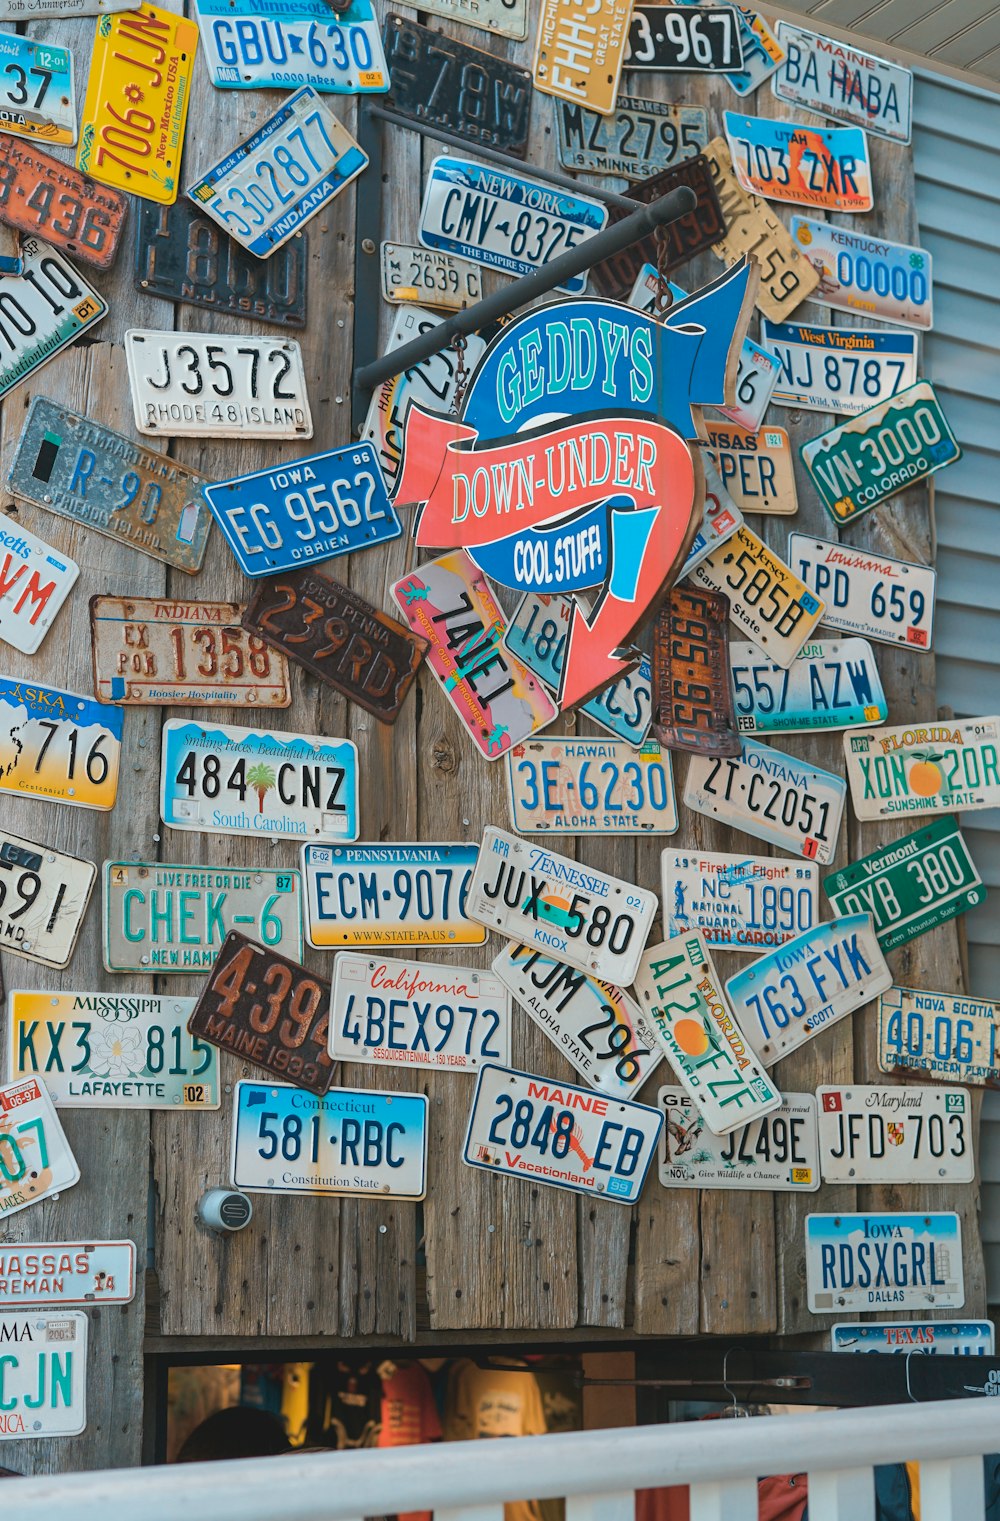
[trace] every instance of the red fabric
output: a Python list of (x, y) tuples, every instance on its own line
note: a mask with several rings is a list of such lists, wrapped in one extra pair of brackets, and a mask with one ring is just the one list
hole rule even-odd
[[(758, 1481), (758, 1521), (801, 1521), (807, 1502), (807, 1475), (797, 1474), (764, 1478)], [(636, 1491), (635, 1521), (690, 1521), (690, 1511), (687, 1485), (658, 1488)]]
[(636, 1491), (635, 1502), (635, 1521), (690, 1521), (690, 1508), (687, 1485), (640, 1490)]
[[(425, 1371), (418, 1363), (397, 1367), (392, 1376), (383, 1380), (381, 1410), (382, 1423), (378, 1441), (379, 1447), (392, 1447), (441, 1441), (442, 1430), (429, 1380)], [(401, 1513), (397, 1521), (432, 1521), (432, 1512)]]

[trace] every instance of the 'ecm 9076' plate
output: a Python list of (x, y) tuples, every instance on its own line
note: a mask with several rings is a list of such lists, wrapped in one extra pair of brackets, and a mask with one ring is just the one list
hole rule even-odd
[(0, 138), (0, 221), (23, 233), (39, 236), (81, 262), (106, 270), (113, 263), (129, 204), (124, 193), (101, 185), (35, 146), (5, 135)]
[(0, 677), (0, 791), (54, 800), (74, 806), (111, 810), (117, 793), (123, 725), (122, 710), (103, 707), (92, 699), (57, 689)]
[(691, 573), (693, 581), (699, 586), (724, 593), (730, 599), (730, 619), (777, 663), (783, 667), (790, 665), (823, 616), (824, 603), (813, 595), (793, 570), (744, 524), (737, 528), (736, 533), (702, 560)]
[(712, 1133), (691, 1099), (682, 1087), (662, 1087), (656, 1096), (666, 1118), (659, 1153), (659, 1181), (663, 1186), (801, 1192), (818, 1190), (821, 1181), (817, 1132), (816, 1097), (811, 1093), (785, 1093), (781, 1107), (732, 1131), (723, 1138)]
[(222, 437), (239, 435), (277, 440), (312, 438), (313, 424), (307, 392), (301, 350), (296, 340), (254, 336), (130, 329), (125, 333), (125, 348), (136, 429), (150, 436), (187, 437)]
[(889, 712), (872, 648), (864, 639), (820, 641), (806, 645), (787, 669), (770, 661), (752, 642), (736, 642), (729, 647), (737, 724), (741, 731), (760, 734), (838, 729), (882, 722)]
[(843, 778), (752, 739), (744, 739), (740, 758), (693, 757), (689, 766), (684, 796), (685, 805), (796, 855), (827, 865), (835, 853), (847, 788)]
[(0, 837), (0, 950), (52, 968), (63, 968), (70, 962), (97, 873), (95, 864), (1, 832)]
[(890, 644), (900, 644), (923, 650), (931, 648), (936, 580), (934, 568), (897, 560), (875, 552), (792, 533), (788, 541), (788, 558), (794, 569), (816, 595), (824, 598), (823, 623), (829, 627)]
[(739, 950), (752, 955), (786, 943), (813, 926), (818, 916), (818, 868), (812, 864), (769, 858), (668, 848), (661, 852), (662, 905), (672, 936), (699, 932), (710, 949)]
[(613, 113), (605, 116), (576, 102), (558, 101), (554, 103), (560, 161), (567, 169), (622, 176), (635, 181), (646, 179), (703, 150), (707, 141), (707, 117), (704, 108), (663, 102), (618, 93)]
[(499, 150), (516, 159), (526, 159), (532, 84), (531, 73), (501, 56), (467, 44), (408, 18), (390, 13), (385, 18), (385, 49), (391, 80), (388, 104), (405, 117), (420, 121), (475, 144)]
[(678, 826), (669, 753), (662, 752), (658, 744), (646, 742), (637, 753), (625, 740), (565, 737), (528, 740), (508, 751), (508, 779), (514, 827), (519, 833), (602, 834), (673, 833)]
[(819, 1087), (816, 1094), (820, 1102), (819, 1127), (823, 1177), (825, 1182), (892, 1184), (971, 1183), (976, 1169), (969, 1117), (969, 1094), (960, 1088), (852, 1085)]
[(967, 995), (920, 991), (894, 985), (880, 996), (878, 1028), (880, 1070), (898, 1075), (913, 1072), (928, 1080), (960, 1082), (980, 1086), (997, 1086), (1000, 1079), (1000, 1003)]
[(422, 842), (418, 844), (360, 844), (333, 848), (310, 844), (303, 846), (303, 871), (306, 889), (305, 927), (308, 942), (315, 950), (390, 945), (394, 947), (476, 945), (486, 942), (486, 929), (466, 917), (466, 899), (479, 849), (474, 845)]
[(850, 733), (843, 735), (847, 776), (856, 818), (863, 820), (948, 811), (965, 812), (1000, 806), (1000, 773), (998, 769), (998, 745), (1000, 741), (1000, 717), (993, 716), (918, 727), (901, 725), (880, 729), (864, 734)]
[(219, 89), (290, 88), (309, 84), (321, 92), (363, 94), (387, 89), (388, 80), (379, 32), (370, 0), (349, 0), (334, 10), (322, 0), (254, 0), (251, 6), (237, 6), (236, 0), (194, 0), (199, 32), (212, 84)]
[(21, 238), (20, 251), (23, 267), (20, 275), (0, 275), (0, 398), (106, 317), (108, 304), (84, 279), (75, 268), (53, 248), (35, 237)]

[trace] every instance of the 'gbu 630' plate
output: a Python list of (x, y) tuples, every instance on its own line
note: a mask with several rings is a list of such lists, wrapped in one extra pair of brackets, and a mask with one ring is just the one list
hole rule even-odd
[(746, 525), (741, 525), (731, 539), (712, 551), (691, 573), (696, 584), (725, 594), (729, 598), (731, 620), (778, 664), (784, 668), (790, 665), (823, 616), (824, 603), (812, 594), (790, 566), (783, 561)]
[(781, 859), (669, 848), (661, 852), (662, 904), (672, 936), (698, 931), (711, 949), (736, 950), (753, 955), (785, 943), (812, 927), (818, 917), (818, 868), (811, 863), (785, 861)]
[(998, 769), (998, 745), (1000, 741), (1000, 717), (996, 716), (920, 726), (894, 726), (863, 734), (850, 733), (843, 735), (847, 777), (856, 818), (864, 820), (948, 811), (965, 812), (1000, 806), (1000, 773)]
[(194, 0), (200, 35), (212, 84), (218, 89), (287, 89), (308, 84), (321, 92), (362, 94), (388, 89), (388, 76), (377, 22), (370, 0), (350, 0), (335, 10), (322, 0), (256, 0), (236, 12), (232, 0)]
[(890, 558), (881, 553), (791, 533), (788, 542), (788, 561), (815, 595), (824, 599), (823, 623), (829, 627), (884, 643), (905, 645), (920, 650), (929, 650), (932, 640), (936, 577), (934, 568)]
[(485, 943), (486, 930), (465, 915), (467, 895), (478, 854), (477, 845), (425, 842), (383, 844), (371, 843), (335, 847), (304, 845), (302, 859), (306, 890), (305, 926), (308, 943), (318, 950), (383, 945), (447, 947)]
[(669, 754), (661, 751), (659, 745), (648, 742), (637, 752), (623, 739), (567, 738), (525, 740), (508, 752), (508, 777), (514, 826), (519, 833), (604, 834), (674, 833), (678, 825)]
[(121, 709), (103, 707), (90, 697), (0, 676), (0, 791), (58, 801), (74, 806), (111, 810), (118, 788), (123, 720)]
[(665, 1116), (659, 1156), (659, 1180), (664, 1187), (715, 1188), (797, 1192), (816, 1191), (820, 1185), (816, 1095), (809, 1093), (785, 1093), (781, 1107), (721, 1137), (711, 1131), (688, 1095), (681, 1087), (662, 1087), (656, 1096)]
[(108, 269), (114, 260), (129, 205), (125, 194), (100, 184), (35, 146), (5, 135), (0, 140), (0, 220), (24, 234), (37, 235), (79, 261), (101, 269)]
[(921, 991), (894, 985), (880, 996), (878, 1024), (878, 1060), (881, 1071), (902, 1075), (913, 1072), (925, 1079), (995, 1087), (1000, 1085), (1000, 1002), (959, 994)]
[(52, 968), (64, 968), (71, 960), (97, 872), (94, 863), (1, 832), (0, 837), (0, 950)]
[(846, 794), (846, 783), (842, 777), (751, 739), (744, 739), (740, 758), (692, 757), (684, 794), (685, 805), (789, 852), (823, 864), (829, 863), (835, 853)]
[(883, 722), (889, 711), (873, 651), (865, 639), (849, 639), (809, 643), (786, 669), (772, 662), (751, 642), (734, 642), (730, 648), (737, 725), (741, 731), (760, 734), (840, 729)]

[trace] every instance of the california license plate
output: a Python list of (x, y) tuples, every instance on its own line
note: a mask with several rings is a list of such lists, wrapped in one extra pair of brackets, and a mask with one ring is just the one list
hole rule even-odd
[(828, 730), (883, 723), (889, 710), (871, 645), (860, 638), (809, 643), (787, 669), (773, 663), (751, 642), (732, 643), (730, 653), (737, 726), (744, 732), (760, 734)]
[(528, 0), (428, 0), (421, 9), (429, 14), (436, 15), (502, 36), (523, 40), (527, 35), (527, 22)]
[(4, 1158), (0, 1172), (0, 1217), (5, 1219), (25, 1208), (76, 1184), (81, 1174), (46, 1087), (33, 1076), (0, 1087), (0, 1157)]
[(306, 891), (305, 926), (308, 945), (320, 950), (381, 945), (398, 947), (476, 945), (486, 942), (486, 929), (466, 916), (467, 895), (478, 856), (477, 845), (424, 842), (417, 844), (364, 844), (335, 847), (304, 845), (302, 863)]
[(777, 21), (778, 39), (788, 55), (772, 82), (775, 97), (792, 104), (853, 125), (898, 143), (909, 144), (911, 136), (912, 100), (912, 73), (907, 69), (838, 40), (819, 35), (784, 20)]
[(577, 102), (559, 101), (554, 106), (560, 163), (570, 170), (621, 176), (638, 182), (704, 150), (707, 142), (707, 112), (701, 107), (673, 104), (618, 93), (613, 112), (605, 115)]
[(22, 137), (41, 138), (51, 144), (69, 145), (76, 142), (77, 134), (73, 58), (70, 50), (9, 33), (1, 33), (0, 41), (0, 131)]
[(818, 868), (810, 863), (735, 854), (668, 848), (661, 852), (662, 905), (672, 936), (698, 932), (711, 949), (759, 954), (768, 948), (781, 946), (813, 927), (818, 917)]
[(835, 854), (847, 788), (843, 778), (760, 742), (744, 738), (740, 758), (691, 757), (684, 795), (685, 805), (795, 855), (827, 865)]
[(926, 1080), (959, 1082), (980, 1086), (1000, 1086), (1000, 1040), (1000, 1003), (968, 995), (920, 991), (894, 985), (880, 997), (878, 1024), (878, 1060), (881, 1071), (901, 1075), (914, 1072)]
[(58, 689), (0, 677), (0, 790), (23, 796), (47, 798), (74, 806), (111, 810), (117, 792), (123, 724), (122, 710), (105, 708), (92, 699)]
[(724, 594), (730, 599), (730, 619), (779, 666), (790, 667), (823, 616), (825, 606), (786, 563), (744, 524), (722, 545), (714, 549), (690, 574), (696, 584)]
[(0, 641), (25, 654), (36, 652), (79, 576), (79, 566), (72, 560), (20, 525), (13, 516), (0, 517)]
[(822, 1173), (825, 1182), (908, 1185), (972, 1183), (975, 1172), (975, 1159), (970, 1130), (969, 1095), (961, 1088), (854, 1085), (850, 1086), (820, 1086), (817, 1091), (820, 1106), (819, 1125)]
[(35, 1312), (3, 1314), (0, 1318), (0, 1340), (17, 1344), (17, 1354), (4, 1357), (4, 1403), (0, 1418), (0, 1440), (72, 1437), (84, 1432), (87, 1422), (87, 1360), (88, 1316), (81, 1311)]
[(925, 650), (931, 649), (937, 572), (932, 567), (896, 560), (877, 552), (792, 533), (788, 540), (788, 561), (811, 590), (824, 600), (823, 625), (885, 643)]
[(52, 1308), (73, 1305), (127, 1304), (134, 1298), (136, 1246), (131, 1240), (94, 1242), (19, 1242), (0, 1250), (0, 1308), (4, 1311), (30, 1305)]
[(804, 1192), (817, 1190), (821, 1183), (817, 1134), (816, 1097), (811, 1093), (787, 1093), (779, 1108), (746, 1123), (724, 1136), (714, 1135), (685, 1090), (680, 1087), (662, 1087), (656, 1096), (665, 1118), (659, 1153), (659, 1182), (665, 1187), (764, 1190), (770, 1192)]
[(112, 860), (103, 863), (103, 960), (108, 971), (148, 974), (202, 974), (216, 963), (225, 936), (233, 929), (298, 961), (302, 954), (302, 879), (299, 870), (210, 866)]
[(272, 440), (311, 438), (313, 427), (300, 346), (295, 340), (222, 334), (129, 329), (124, 337), (135, 424), (140, 432), (152, 436), (181, 437), (257, 437)]
[(0, 398), (102, 320), (108, 311), (107, 303), (57, 250), (33, 236), (20, 239), (21, 275), (0, 275), (0, 391)]
[(769, 426), (758, 431), (709, 423), (708, 439), (724, 486), (741, 511), (774, 514), (794, 514), (798, 508), (793, 459), (789, 437), (784, 429)]
[(0, 220), (24, 234), (37, 235), (79, 261), (105, 270), (114, 262), (129, 203), (123, 193), (101, 185), (32, 144), (4, 135), (0, 140)]
[(874, 203), (871, 170), (865, 131), (855, 127), (825, 128), (726, 111), (723, 117), (734, 169), (741, 185), (748, 192), (775, 201), (855, 214), (870, 211)]
[(683, 6), (636, 5), (632, 14), (626, 66), (631, 69), (692, 72), (725, 72), (741, 70), (744, 62), (743, 43), (739, 16), (735, 8), (724, 5), (705, 5), (696, 9)]
[(402, 116), (428, 124), (444, 132), (519, 159), (526, 158), (532, 87), (531, 73), (494, 52), (488, 52), (392, 12), (385, 19), (386, 56), (391, 76), (391, 91), (387, 104)]
[(917, 378), (917, 334), (775, 323), (762, 320), (762, 343), (777, 356), (782, 368), (771, 401), (799, 409), (858, 414), (912, 386)]
[(97, 872), (94, 863), (13, 836), (5, 832), (0, 833), (0, 950), (57, 970), (65, 967), (72, 957)]
[(308, 85), (321, 92), (363, 94), (388, 89), (388, 76), (378, 26), (370, 0), (353, 0), (334, 11), (322, 0), (252, 0), (252, 5), (236, 13), (229, 0), (194, 0), (200, 38), (212, 85), (221, 89), (291, 88)]
[(856, 818), (866, 820), (951, 811), (963, 813), (1000, 806), (1000, 778), (998, 750), (1000, 739), (1000, 717), (994, 716), (922, 726), (896, 726), (878, 729), (864, 735), (844, 734), (846, 772)]
[(793, 214), (789, 230), (821, 278), (820, 299), (834, 309), (875, 318), (892, 324), (926, 330), (932, 328), (932, 255), (923, 248), (892, 242), (882, 236), (841, 227)]
[(672, 834), (678, 825), (669, 754), (662, 752), (658, 743), (645, 742), (637, 753), (624, 739), (570, 738), (526, 740), (508, 752), (508, 779), (514, 829), (521, 834), (552, 832), (559, 834)]
[(845, 1310), (860, 1312), (892, 1305), (894, 1311), (910, 1309), (960, 1309), (965, 1300), (961, 1224), (957, 1213), (888, 1214), (846, 1214), (808, 1214), (805, 1224), (806, 1278), (809, 1311), (819, 1314)]
[(481, 271), (473, 262), (413, 245), (385, 242), (381, 243), (382, 298), (391, 303), (416, 302), (444, 311), (456, 311), (481, 299), (483, 292)]
[(981, 1356), (993, 1356), (995, 1348), (995, 1330), (992, 1321), (944, 1322), (935, 1320), (922, 1322), (889, 1322), (839, 1323), (831, 1326), (831, 1351), (841, 1353), (864, 1353)]
[(653, 675), (655, 731), (661, 743), (670, 748), (704, 754), (739, 754), (741, 741), (734, 727), (733, 702), (729, 670), (728, 599), (718, 594), (672, 587), (654, 625)]
[(541, 92), (567, 101), (584, 103), (598, 113), (607, 114), (614, 112), (624, 54), (627, 46), (632, 5), (631, 0), (602, 0), (599, 26), (581, 26), (577, 0), (542, 0), (537, 30), (533, 69), (534, 86)]
[(170, 720), (163, 726), (160, 799), (161, 819), (172, 828), (227, 834), (330, 841), (356, 839), (358, 831), (358, 750), (352, 741), (257, 728), (249, 729), (220, 724), (201, 724), (185, 720)]

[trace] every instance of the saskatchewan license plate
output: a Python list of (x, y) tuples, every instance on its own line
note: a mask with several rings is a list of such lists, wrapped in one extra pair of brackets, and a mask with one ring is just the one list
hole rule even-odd
[(560, 163), (570, 170), (621, 176), (634, 181), (644, 180), (705, 149), (707, 142), (707, 113), (702, 107), (674, 104), (618, 93), (613, 112), (605, 116), (577, 102), (559, 101), (554, 106)]
[(624, 740), (589, 738), (540, 739), (524, 741), (508, 752), (508, 777), (514, 829), (519, 833), (618, 834), (674, 833), (678, 825), (669, 754), (654, 742), (645, 742), (638, 753)]
[(794, 514), (798, 507), (792, 450), (788, 434), (783, 428), (768, 427), (757, 431), (709, 423), (708, 439), (723, 485), (740, 511), (773, 514)]
[(344, 739), (170, 719), (163, 727), (160, 801), (162, 821), (174, 828), (227, 834), (322, 840), (354, 840), (358, 832), (358, 758), (355, 743)]
[(788, 557), (791, 565), (813, 593), (824, 600), (823, 624), (830, 627), (880, 642), (927, 650), (931, 649), (937, 572), (931, 567), (895, 560), (882, 554), (792, 532), (788, 541)]
[(935, 1321), (912, 1322), (837, 1323), (831, 1327), (831, 1351), (841, 1353), (867, 1353), (976, 1356), (993, 1356), (995, 1348), (995, 1329), (991, 1321), (950, 1322)]
[(876, 730), (866, 735), (844, 734), (846, 771), (856, 818), (864, 820), (949, 811), (964, 812), (1000, 807), (1000, 776), (998, 754), (1000, 739), (1000, 717), (994, 716), (924, 726), (895, 726)]
[(0, 34), (0, 131), (21, 137), (40, 138), (50, 144), (70, 145), (77, 141), (73, 55), (68, 49), (34, 41), (9, 33)]
[(825, 116), (840, 120), (900, 144), (910, 143), (912, 111), (912, 75), (909, 70), (839, 41), (805, 30), (785, 20), (778, 21), (778, 40), (786, 52), (785, 62), (771, 81), (776, 98)]
[(382, 297), (390, 303), (421, 302), (438, 310), (456, 311), (481, 299), (483, 292), (481, 270), (470, 261), (435, 252), (415, 245), (385, 242), (381, 244)]
[(903, 1214), (845, 1214), (808, 1214), (805, 1224), (806, 1273), (808, 1308), (813, 1313), (871, 1310), (890, 1306), (896, 1311), (909, 1309), (960, 1309), (965, 1298), (960, 1217), (955, 1213)]
[(87, 1418), (87, 1360), (88, 1316), (81, 1311), (6, 1313), (0, 1319), (4, 1342), (17, 1343), (17, 1354), (4, 1359), (5, 1384), (3, 1412), (0, 1416), (0, 1440), (17, 1438), (32, 1439), (75, 1436), (85, 1431)]
[(494, 53), (475, 47), (411, 19), (390, 13), (385, 20), (386, 56), (391, 77), (391, 93), (387, 102), (397, 113), (476, 144), (521, 159), (526, 158), (532, 82), (529, 71)]
[(4, 1164), (0, 1169), (0, 1218), (5, 1219), (25, 1208), (76, 1184), (81, 1174), (46, 1087), (33, 1076), (0, 1087), (0, 1151)]
[(820, 1086), (817, 1091), (822, 1174), (825, 1182), (888, 1184), (956, 1184), (972, 1182), (976, 1168), (970, 1125), (969, 1096), (962, 1088), (930, 1088), (926, 1086), (851, 1086)]
[(735, 642), (729, 647), (737, 726), (741, 731), (758, 734), (839, 729), (884, 722), (888, 708), (873, 651), (866, 640), (859, 638), (808, 643), (788, 668), (772, 663), (751, 642)]
[(691, 757), (684, 794), (684, 805), (796, 855), (827, 865), (835, 854), (847, 788), (842, 777), (752, 739), (744, 739), (739, 758)]
[(57, 1307), (88, 1304), (127, 1304), (134, 1298), (136, 1246), (131, 1240), (89, 1242), (18, 1242), (0, 1250), (0, 1310), (16, 1309), (26, 1305)]
[(821, 302), (838, 310), (870, 317), (893, 324), (924, 330), (932, 328), (932, 255), (925, 249), (889, 241), (881, 236), (840, 227), (793, 214), (790, 224), (791, 233), (821, 278)]
[(90, 698), (57, 689), (0, 677), (0, 791), (51, 799), (74, 806), (110, 810), (114, 803), (118, 785), (123, 717), (121, 709), (108, 709)]
[(744, 524), (723, 544), (715, 548), (691, 572), (693, 582), (730, 598), (730, 619), (780, 667), (790, 666), (824, 614), (824, 603), (812, 594), (796, 573)]
[(611, 113), (615, 107), (624, 54), (628, 39), (632, 0), (603, 0), (599, 27), (581, 26), (576, 0), (542, 0), (537, 30), (533, 67), (534, 85), (541, 92), (565, 100), (584, 103), (600, 113)]
[(631, 1205), (637, 1202), (654, 1156), (662, 1122), (660, 1114), (650, 1107), (489, 1063), (480, 1068), (462, 1158), (468, 1165), (519, 1178), (534, 1184), (546, 1184)]
[(695, 9), (678, 6), (639, 5), (633, 9), (626, 63), (627, 68), (662, 71), (703, 72), (728, 72), (742, 69), (744, 60), (742, 32), (739, 16), (735, 8), (724, 5), (706, 5)]
[(4, 135), (0, 140), (0, 220), (24, 234), (36, 235), (82, 262), (104, 270), (112, 265), (127, 212), (127, 199), (123, 193), (101, 185), (32, 144)]
[(313, 427), (300, 346), (297, 341), (260, 336), (246, 337), (220, 334), (129, 329), (124, 337), (135, 424), (140, 432), (152, 436), (183, 437), (249, 436), (274, 440), (311, 438)]
[(104, 299), (57, 250), (33, 236), (20, 239), (21, 275), (0, 275), (0, 398), (102, 320), (109, 309)]
[(857, 414), (893, 397), (914, 384), (917, 378), (917, 334), (776, 323), (762, 320), (762, 342), (778, 359), (782, 369), (771, 400), (775, 403), (800, 409)]
[(415, 1199), (425, 1196), (428, 1098), (423, 1094), (339, 1088), (316, 1098), (297, 1087), (240, 1080), (237, 1084), (231, 1169), (233, 1186), (246, 1192)]
[(698, 932), (712, 950), (734, 950), (754, 954), (785, 944), (813, 927), (818, 917), (818, 868), (810, 863), (795, 863), (774, 858), (667, 848), (661, 853), (662, 903), (672, 936)]
[(776, 201), (848, 213), (865, 213), (873, 208), (872, 178), (865, 132), (857, 127), (824, 128), (725, 111), (723, 115), (733, 166), (742, 187), (750, 193)]
[(477, 845), (423, 843), (415, 844), (367, 844), (333, 847), (308, 844), (303, 847), (303, 870), (306, 892), (305, 929), (309, 945), (319, 950), (378, 945), (447, 947), (485, 943), (486, 929), (465, 916), (467, 896), (479, 851)]
[(219, 89), (291, 88), (308, 85), (321, 92), (362, 94), (388, 89), (388, 76), (378, 26), (370, 0), (353, 0), (334, 11), (322, 0), (254, 0), (237, 12), (228, 0), (195, 0), (195, 10), (211, 83)]
[(665, 1118), (659, 1153), (659, 1181), (666, 1187), (808, 1192), (817, 1190), (821, 1182), (817, 1133), (816, 1098), (812, 1093), (785, 1093), (780, 1107), (729, 1132), (725, 1137), (714, 1135), (682, 1087), (662, 1087), (656, 1096)]
[(32, 654), (36, 652), (79, 576), (79, 565), (22, 526), (11, 516), (0, 517), (0, 641), (23, 653)]
[(0, 950), (57, 970), (66, 966), (72, 957), (97, 872), (94, 863), (0, 832)]
[(61, 1107), (140, 1109), (217, 1109), (221, 1103), (217, 1053), (212, 1046), (188, 1035), (185, 1025), (195, 1001), (191, 998), (63, 992), (48, 992), (12, 991), (9, 996), (10, 1070), (15, 1078), (41, 1075), (54, 1103)]
[(1000, 1086), (1000, 1041), (1000, 1003), (967, 995), (920, 991), (894, 985), (880, 997), (878, 1025), (878, 1060), (881, 1071), (901, 1075), (913, 1072), (927, 1080), (960, 1082), (980, 1086)]

